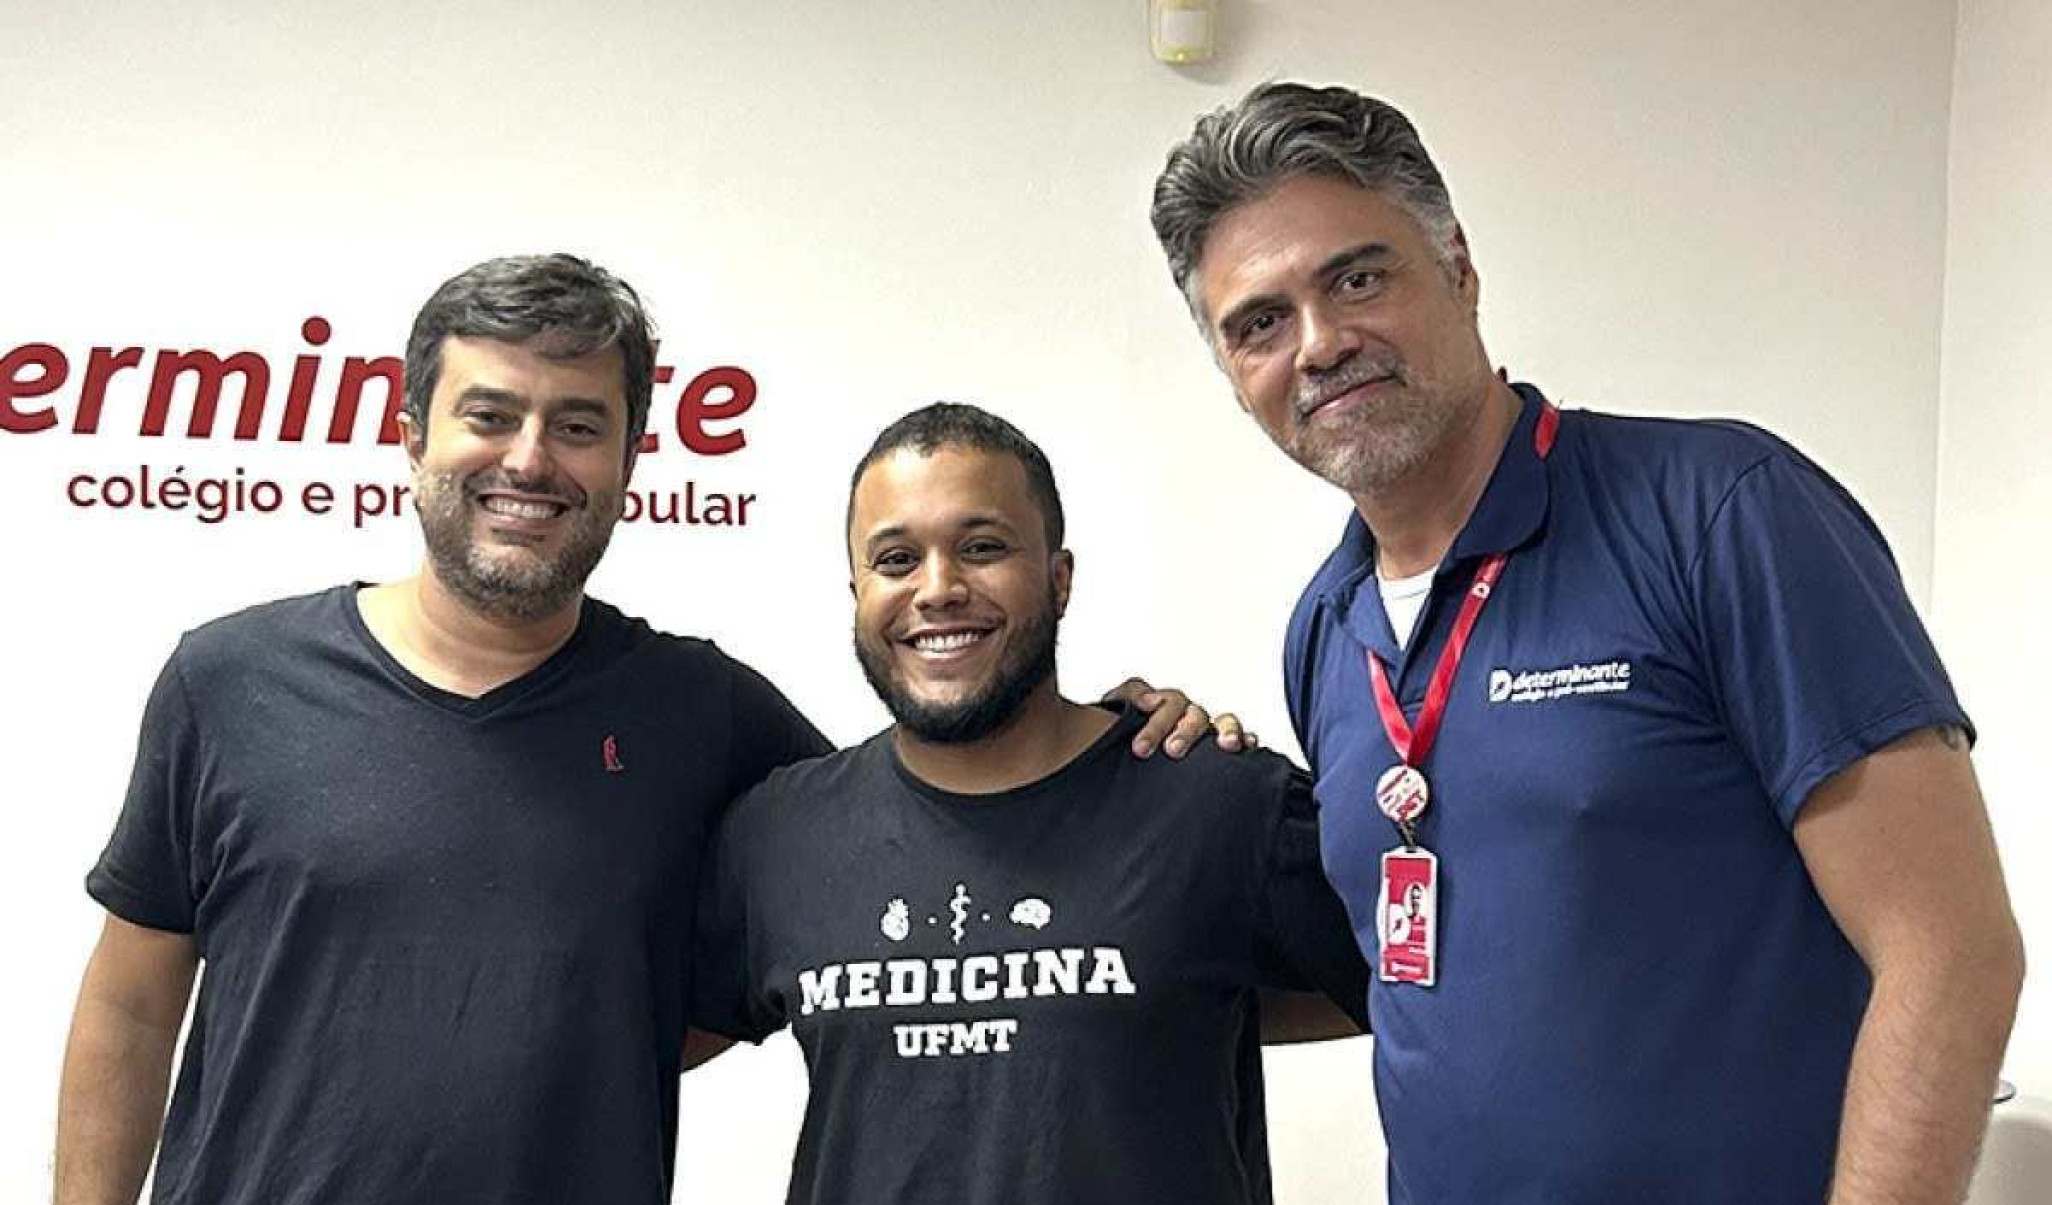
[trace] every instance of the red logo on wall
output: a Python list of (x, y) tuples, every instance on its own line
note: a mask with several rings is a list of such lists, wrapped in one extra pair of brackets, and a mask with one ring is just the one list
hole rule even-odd
[[(275, 374), (270, 358), (254, 350), (162, 349), (149, 353), (142, 347), (93, 346), (80, 362), (53, 344), (31, 341), (0, 354), (0, 434), (33, 435), (65, 425), (58, 409), (69, 400), (71, 434), (97, 435), (111, 392), (143, 392), (138, 434), (162, 438), (170, 428), (174, 401), (181, 393), (190, 398), (184, 433), (190, 439), (212, 438), (224, 391), (240, 390), (231, 437), (240, 442), (260, 439)], [(359, 432), (358, 414), (367, 386), (383, 392), (377, 444), (399, 443), (398, 417), (404, 400), (403, 360), (396, 356), (345, 356), (334, 381), (324, 389), (316, 388), (324, 374), (324, 353), (311, 350), (292, 359), (275, 440), (301, 443), (317, 410), (326, 413), (324, 440), (332, 445), (353, 442)], [(701, 370), (684, 385), (667, 424), (659, 412), (651, 415), (650, 427), (670, 426), (685, 449), (703, 457), (739, 452), (747, 443), (744, 430), (712, 431), (707, 425), (738, 420), (755, 404), (757, 390), (753, 375), (741, 367), (722, 365)], [(299, 331), (309, 350), (323, 347), (332, 336), (332, 325), (316, 314), (305, 319)], [(654, 385), (667, 385), (675, 378), (675, 367), (657, 364), (651, 374)], [(642, 438), (640, 455), (656, 454), (663, 444), (654, 428)]]
[[(316, 314), (305, 319), (299, 332), (305, 347), (285, 366), (257, 351), (95, 346), (73, 355), (49, 342), (26, 342), (0, 354), (0, 439), (59, 431), (78, 436), (100, 435), (104, 418), (145, 438), (298, 444), (400, 443), (399, 415), (404, 405), (403, 359), (394, 355), (333, 357), (322, 351), (334, 333), (329, 321)], [(359, 529), (374, 521), (411, 516), (410, 483), (402, 480), (280, 480), (240, 465), (188, 472), (184, 465), (144, 464), (104, 471), (91, 465), (62, 481), (62, 499), (77, 511), (182, 514), (210, 526), (241, 515), (341, 515)], [(726, 457), (749, 444), (741, 422), (757, 401), (756, 379), (746, 369), (724, 364), (698, 370), (672, 398), (662, 389), (677, 376), (674, 367), (657, 363), (650, 374), (657, 391), (637, 453), (648, 458), (673, 442), (695, 457)], [(644, 470), (622, 498), (621, 522), (661, 527), (746, 528), (759, 495), (694, 480), (671, 480)]]

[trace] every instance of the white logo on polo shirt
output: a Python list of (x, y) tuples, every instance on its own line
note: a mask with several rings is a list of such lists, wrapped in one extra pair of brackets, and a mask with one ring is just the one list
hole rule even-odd
[(1566, 697), (1627, 691), (1630, 686), (1632, 667), (1630, 661), (1610, 661), (1599, 663), (1586, 663), (1539, 670), (1493, 669), (1488, 678), (1488, 701), (1493, 704), (1542, 702)]

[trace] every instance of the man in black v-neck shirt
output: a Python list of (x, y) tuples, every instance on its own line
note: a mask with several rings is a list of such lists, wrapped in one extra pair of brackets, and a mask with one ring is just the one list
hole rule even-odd
[(829, 746), (765, 680), (703, 641), (666, 636), (581, 593), (615, 523), (649, 405), (654, 344), (634, 292), (600, 269), (566, 256), (489, 261), (446, 282), (418, 315), (408, 346), (403, 431), (429, 556), (420, 575), (397, 584), (349, 586), (253, 608), (190, 632), (169, 660), (148, 703), (127, 802), (87, 888), (111, 914), (81, 991), (66, 1063), (56, 1164), (58, 1203), (133, 1201), (157, 1136), (171, 1049), (199, 959), (207, 966), (155, 1173), (157, 1203), (668, 1201), (694, 887), (704, 833), (726, 802), (774, 768)]
[[(153, 1198), (160, 1205), (282, 1205), (303, 1202), (658, 1205), (669, 1200), (696, 883), (705, 833), (728, 802), (775, 767), (826, 751), (829, 745), (767, 681), (704, 641), (668, 636), (581, 593), (618, 517), (650, 401), (655, 347), (634, 291), (591, 264), (563, 255), (488, 261), (446, 282), (417, 316), (407, 347), (404, 433), (428, 556), (420, 574), (397, 584), (348, 586), (250, 609), (190, 632), (166, 664), (147, 707), (127, 800), (87, 888), (110, 912), (81, 989), (65, 1063), (55, 1164), (58, 1205), (134, 1201), (163, 1128)], [(1155, 712), (1153, 738), (1192, 740), (1207, 721), (1174, 696)], [(163, 1114), (173, 1047), (200, 960), (207, 965), (178, 1083)]]
[(768, 683), (706, 642), (666, 636), (596, 600), (583, 600), (573, 635), (535, 668), (472, 699), (425, 681), (377, 642), (361, 613), (369, 589), (346, 586), (252, 609), (201, 628), (182, 641), (153, 693), (128, 805), (88, 888), (117, 918), (194, 939), (209, 967), (156, 1169), (157, 1201), (668, 1201), (693, 884), (704, 833), (727, 801), (772, 768), (827, 746)]
[(1319, 863), (1315, 808), (1304, 775), (1273, 754), (1229, 756), (1205, 746), (1181, 764), (1138, 763), (1119, 751), (1138, 721), (1063, 700), (1054, 675), (1055, 630), (1068, 599), (1073, 560), (1061, 544), (1060, 504), (1044, 455), (1007, 423), (972, 407), (940, 405), (914, 413), (885, 431), (858, 468), (848, 517), (858, 659), (898, 723), (860, 747), (779, 770), (730, 810), (709, 859), (692, 1013), (696, 1024), (754, 1042), (789, 1024), (806, 1056), (811, 1089), (788, 1199), (806, 1205), (1089, 1205), (1139, 1201), (1241, 1205), (1270, 1198), (1258, 1047), (1260, 989), (1320, 989), (1362, 1018), (1368, 973)]

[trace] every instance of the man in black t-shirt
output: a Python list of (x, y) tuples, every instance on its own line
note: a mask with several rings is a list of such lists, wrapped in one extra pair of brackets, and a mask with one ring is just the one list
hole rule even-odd
[[(1261, 989), (1323, 990), (1356, 1019), (1365, 1014), (1367, 970), (1319, 863), (1316, 816), (1306, 777), (1275, 755), (1227, 756), (1206, 745), (1180, 764), (1143, 764), (1119, 754), (1138, 719), (1063, 700), (1055, 679), (1056, 628), (1068, 601), (1074, 559), (1062, 546), (1061, 506), (1045, 456), (1010, 425), (973, 407), (935, 405), (887, 428), (857, 469), (848, 518), (858, 660), (898, 723), (860, 747), (777, 771), (729, 811), (709, 859), (692, 1011), (695, 1024), (754, 1042), (790, 1024), (806, 1057), (812, 1087), (788, 1199), (808, 1205), (976, 1205), (1158, 1201), (1238, 1205), (1270, 1199), (1258, 1047)], [(1352, 1031), (1354, 1021), (1329, 1008), (1322, 1037)]]
[[(161, 1205), (269, 1205), (296, 1202), (657, 1204), (669, 1200), (696, 883), (706, 833), (727, 802), (775, 768), (829, 747), (774, 687), (706, 642), (667, 636), (581, 593), (618, 517), (650, 402), (655, 347), (634, 291), (593, 265), (561, 255), (488, 261), (446, 282), (416, 318), (407, 349), (403, 429), (428, 556), (418, 576), (388, 585), (351, 585), (255, 608), (202, 627), (182, 640), (151, 693), (126, 804), (87, 888), (110, 912), (80, 993), (65, 1064), (56, 1159), (58, 1205), (133, 1201), (163, 1127), (153, 1199)], [(200, 960), (207, 966), (178, 1084), (162, 1115), (173, 1046)]]

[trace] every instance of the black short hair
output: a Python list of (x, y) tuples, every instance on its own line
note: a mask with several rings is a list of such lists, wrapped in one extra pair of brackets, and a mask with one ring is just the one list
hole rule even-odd
[(616, 345), (622, 352), (629, 455), (637, 448), (651, 407), (655, 349), (652, 325), (636, 292), (623, 281), (590, 262), (564, 253), (495, 258), (478, 264), (444, 282), (417, 313), (404, 354), (405, 409), (418, 431), (426, 431), (431, 399), (440, 374), (442, 342), (448, 337), (487, 338), (521, 345), (537, 339), (536, 352), (549, 359), (572, 359)]
[(852, 525), (855, 491), (866, 471), (879, 460), (901, 448), (910, 448), (926, 456), (947, 445), (1012, 456), (1022, 465), (1033, 499), (1041, 511), (1049, 552), (1062, 549), (1065, 530), (1063, 508), (1050, 463), (1042, 450), (1011, 423), (974, 405), (939, 401), (904, 415), (883, 429), (858, 463), (851, 478), (844, 532)]

